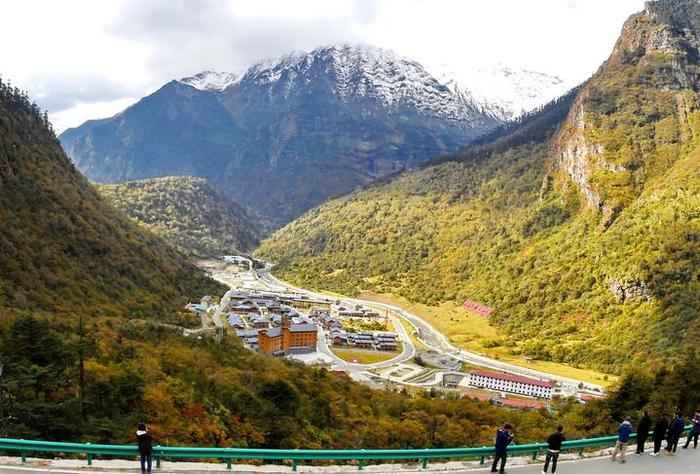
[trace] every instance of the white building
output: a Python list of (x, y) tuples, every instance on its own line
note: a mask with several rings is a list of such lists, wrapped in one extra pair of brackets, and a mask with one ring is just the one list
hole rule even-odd
[(469, 381), (469, 385), (477, 387), (541, 398), (552, 399), (552, 391), (555, 385), (550, 382), (524, 377), (497, 372), (478, 370), (474, 370), (470, 372)]

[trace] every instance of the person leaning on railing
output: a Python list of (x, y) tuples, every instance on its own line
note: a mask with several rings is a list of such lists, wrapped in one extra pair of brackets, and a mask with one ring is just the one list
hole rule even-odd
[(696, 411), (692, 420), (693, 425), (689, 433), (685, 444), (682, 448), (687, 449), (692, 439), (694, 442), (693, 448), (696, 449), (698, 444), (698, 439), (700, 435), (700, 412)]

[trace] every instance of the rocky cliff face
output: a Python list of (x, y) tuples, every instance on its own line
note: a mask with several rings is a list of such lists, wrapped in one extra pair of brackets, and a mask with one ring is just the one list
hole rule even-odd
[[(632, 16), (625, 24), (610, 57), (601, 67), (597, 74), (585, 84), (555, 142), (556, 168), (566, 174), (577, 186), (588, 206), (600, 210), (604, 227), (609, 226), (619, 212), (640, 192), (645, 182), (664, 169), (651, 160), (654, 150), (661, 149), (670, 142), (680, 146), (688, 137), (678, 133), (687, 122), (687, 115), (697, 108), (694, 99), (690, 100), (681, 91), (697, 91), (699, 82), (698, 53), (699, 43), (692, 23), (682, 28), (678, 16), (694, 18), (694, 13), (700, 8), (696, 2), (678, 2), (687, 6), (688, 10), (676, 10), (677, 3), (667, 0), (648, 3), (643, 13)], [(647, 94), (654, 102), (640, 106), (632, 100), (634, 95)], [(631, 144), (636, 135), (650, 137), (644, 145)], [(667, 134), (667, 129), (671, 129), (671, 138)]]

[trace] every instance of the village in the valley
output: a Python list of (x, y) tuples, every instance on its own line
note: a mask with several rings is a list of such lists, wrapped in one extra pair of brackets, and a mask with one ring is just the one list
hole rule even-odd
[(528, 375), (537, 372), (487, 359), (482, 364), (477, 356), (452, 347), (440, 333), (405, 311), (377, 303), (320, 294), (286, 286), (272, 277), (265, 266), (254, 268), (254, 262), (246, 257), (228, 256), (218, 260), (208, 260), (199, 263), (210, 275), (231, 288), (224, 296), (206, 295), (199, 302), (187, 304), (187, 309), (200, 314), (203, 326), (235, 334), (247, 349), (278, 357), (285, 357), (308, 364), (321, 365), (332, 371), (346, 373), (352, 378), (373, 387), (416, 392), (427, 390), (487, 400), (494, 404), (524, 409), (546, 408), (554, 396), (575, 396), (582, 404), (602, 394), (600, 388), (565, 379), (556, 380)]

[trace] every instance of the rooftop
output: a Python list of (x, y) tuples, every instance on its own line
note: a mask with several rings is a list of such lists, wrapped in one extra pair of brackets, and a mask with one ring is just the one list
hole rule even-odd
[(555, 386), (553, 383), (536, 379), (514, 375), (497, 372), (480, 370), (472, 370), (469, 375), (475, 376), (479, 376), (520, 383), (548, 388), (552, 388)]

